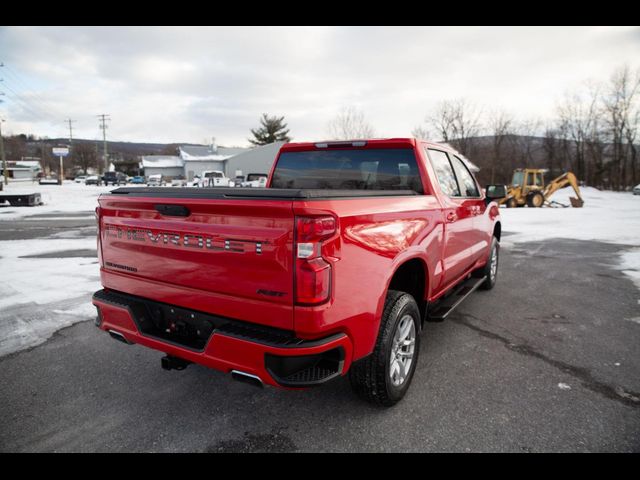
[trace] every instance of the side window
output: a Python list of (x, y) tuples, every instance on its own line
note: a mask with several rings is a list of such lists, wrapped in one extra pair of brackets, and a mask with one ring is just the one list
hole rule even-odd
[(438, 150), (433, 150), (429, 149), (428, 152), (440, 186), (444, 194), (451, 197), (460, 196), (460, 190), (453, 170), (446, 153)]
[(462, 196), (469, 197), (479, 197), (480, 195), (476, 182), (466, 166), (462, 160), (456, 156), (452, 156), (452, 163), (462, 192)]

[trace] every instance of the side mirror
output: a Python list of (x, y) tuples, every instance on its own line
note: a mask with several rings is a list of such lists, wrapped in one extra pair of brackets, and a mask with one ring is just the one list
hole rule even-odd
[(507, 187), (504, 185), (486, 185), (486, 191), (485, 196), (487, 203), (489, 203), (494, 200), (498, 200), (507, 197)]

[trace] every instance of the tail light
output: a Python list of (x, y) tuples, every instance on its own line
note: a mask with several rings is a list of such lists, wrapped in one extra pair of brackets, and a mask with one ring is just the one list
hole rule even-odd
[(336, 230), (336, 220), (332, 217), (296, 217), (296, 303), (307, 305), (317, 305), (329, 300), (331, 284), (331, 265), (321, 255), (322, 242), (335, 234)]
[(100, 208), (99, 206), (95, 208), (95, 219), (97, 228), (98, 236), (99, 238), (100, 236)]

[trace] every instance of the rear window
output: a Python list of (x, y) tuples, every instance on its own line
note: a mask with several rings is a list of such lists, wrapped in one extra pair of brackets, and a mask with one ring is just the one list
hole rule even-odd
[(414, 151), (410, 149), (364, 149), (362, 150), (326, 150), (295, 152), (285, 152), (280, 155), (273, 175), (271, 188), (384, 190), (412, 190), (418, 193), (423, 193), (422, 185)]

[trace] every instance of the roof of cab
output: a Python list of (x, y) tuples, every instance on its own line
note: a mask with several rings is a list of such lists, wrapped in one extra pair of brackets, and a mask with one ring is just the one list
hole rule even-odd
[(416, 142), (415, 138), (385, 138), (383, 139), (364, 139), (342, 140), (326, 140), (314, 142), (293, 142), (287, 143), (281, 147), (281, 151), (302, 151), (329, 148), (409, 148), (415, 146)]

